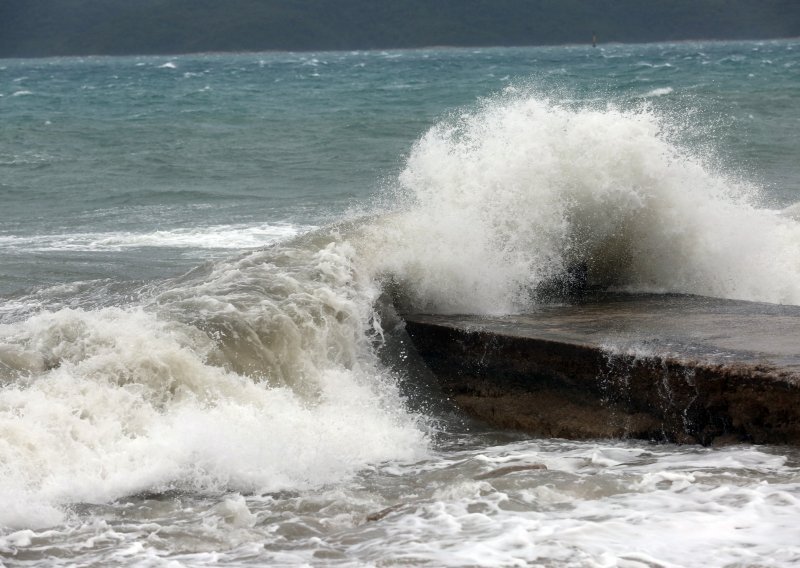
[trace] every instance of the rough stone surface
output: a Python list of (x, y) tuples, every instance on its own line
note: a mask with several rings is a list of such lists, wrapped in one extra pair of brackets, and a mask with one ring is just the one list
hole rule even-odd
[(406, 314), (406, 328), (416, 347), (450, 396), (469, 413), (499, 427), (522, 430), (536, 435), (569, 438), (628, 437), (701, 444), (737, 442), (800, 444), (800, 307), (733, 301), (692, 296), (598, 293), (570, 305), (543, 306), (531, 314), (497, 317)]

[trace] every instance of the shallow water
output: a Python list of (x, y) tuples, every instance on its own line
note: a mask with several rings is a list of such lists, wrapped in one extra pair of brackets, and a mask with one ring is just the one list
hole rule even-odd
[(799, 456), (794, 448), (741, 446), (706, 448), (625, 440), (563, 441), (493, 431), (471, 422), (449, 404), (411, 348), (391, 301), (425, 312), (498, 314), (530, 311), (538, 286), (582, 261), (594, 283), (618, 289), (687, 293), (800, 305), (800, 224), (797, 220), (800, 99), (797, 41), (632, 46), (425, 50), (386, 52), (16, 60), (0, 61), (0, 196), (0, 503), (0, 557), (6, 565), (119, 565), (790, 566), (800, 562), (796, 523), (800, 506)]

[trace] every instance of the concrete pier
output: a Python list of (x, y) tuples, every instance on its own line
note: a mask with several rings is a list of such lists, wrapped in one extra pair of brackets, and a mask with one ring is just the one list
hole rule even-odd
[(438, 378), (446, 392), (469, 413), (498, 427), (522, 430), (538, 436), (573, 438), (627, 437), (700, 444), (740, 442), (800, 444), (800, 307), (715, 299), (695, 296), (597, 293), (573, 304), (543, 306), (528, 314), (499, 317), (405, 314), (406, 328), (416, 348)]

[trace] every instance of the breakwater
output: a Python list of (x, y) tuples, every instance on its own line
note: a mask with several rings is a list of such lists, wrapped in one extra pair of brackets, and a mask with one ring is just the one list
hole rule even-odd
[(406, 314), (406, 328), (416, 348), (454, 401), (472, 415), (502, 428), (522, 430), (534, 435), (566, 438), (627, 437), (702, 444), (737, 442), (800, 444), (800, 307), (677, 295), (597, 293), (571, 304), (542, 306), (530, 314), (498, 317)]

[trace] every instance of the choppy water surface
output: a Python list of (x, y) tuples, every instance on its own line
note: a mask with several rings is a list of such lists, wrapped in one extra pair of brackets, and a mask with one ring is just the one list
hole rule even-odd
[(621, 289), (688, 293), (800, 305), (799, 199), (800, 43), (782, 41), (669, 45), (298, 54), (267, 54), (0, 61), (0, 196), (0, 557), (7, 565), (301, 565), (790, 566), (800, 562), (800, 456), (794, 448), (740, 446), (709, 448), (623, 440), (569, 442), (488, 431), (452, 409), (412, 350), (389, 299), (400, 297), (413, 309), (447, 313), (516, 313), (530, 308), (536, 285), (584, 261), (594, 283)]
[[(108, 505), (74, 507), (75, 520), (55, 530), (14, 532), (3, 540), (4, 550), (20, 562), (59, 558), (65, 563), (128, 564), (161, 565), (169, 559), (187, 565), (294, 565), (581, 566), (792, 566), (800, 559), (796, 542), (798, 468), (797, 452), (753, 448), (701, 449), (642, 443), (533, 441), (486, 435), (448, 442), (420, 461), (385, 463), (365, 468), (347, 483), (312, 490), (243, 495), (239, 493), (200, 496), (179, 494), (139, 495)], [(525, 469), (521, 466), (543, 466), (547, 469)]]

